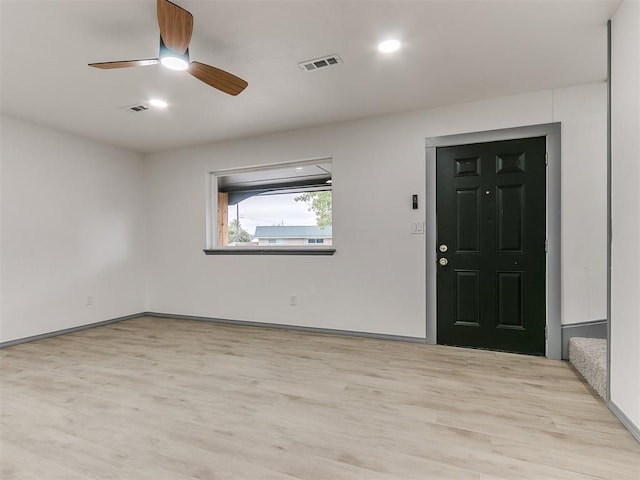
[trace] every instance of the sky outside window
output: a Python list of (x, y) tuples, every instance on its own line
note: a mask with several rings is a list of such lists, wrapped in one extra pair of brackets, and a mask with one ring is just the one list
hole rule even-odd
[(309, 211), (307, 202), (297, 202), (293, 199), (300, 193), (293, 193), (291, 194), (280, 194), (258, 195), (245, 199), (238, 204), (238, 211), (236, 211), (236, 205), (229, 206), (228, 211), (228, 217), (229, 223), (233, 222), (236, 218), (237, 213), (239, 213), (239, 219), (241, 227), (253, 236), (255, 232), (255, 227), (259, 225), (263, 226), (282, 225), (292, 226), (297, 225), (317, 225), (315, 213)]

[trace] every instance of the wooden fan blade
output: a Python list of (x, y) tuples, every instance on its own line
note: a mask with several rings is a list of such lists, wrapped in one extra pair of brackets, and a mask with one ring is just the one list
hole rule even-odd
[(242, 92), (248, 85), (246, 81), (236, 76), (217, 68), (195, 61), (190, 63), (189, 73), (198, 79), (212, 87), (234, 96)]
[(110, 69), (131, 67), (135, 67), (155, 65), (159, 63), (159, 59), (145, 59), (143, 60), (117, 61), (109, 62), (95, 63), (89, 64), (89, 66), (102, 69)]
[(191, 13), (167, 0), (157, 0), (157, 13), (159, 26), (161, 37), (166, 47), (182, 55), (188, 48), (190, 42), (193, 29), (193, 17)]

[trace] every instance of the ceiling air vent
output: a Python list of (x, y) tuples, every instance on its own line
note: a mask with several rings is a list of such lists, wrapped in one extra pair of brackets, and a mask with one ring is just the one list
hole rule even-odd
[(149, 110), (149, 107), (144, 104), (141, 103), (133, 105), (123, 107), (123, 110), (130, 111), (128, 112), (136, 113), (144, 111)]
[(338, 65), (339, 63), (343, 63), (339, 56), (336, 54), (332, 54), (334, 55), (330, 55), (314, 59), (305, 61), (298, 64), (300, 68), (304, 71), (308, 72), (313, 71), (327, 67)]

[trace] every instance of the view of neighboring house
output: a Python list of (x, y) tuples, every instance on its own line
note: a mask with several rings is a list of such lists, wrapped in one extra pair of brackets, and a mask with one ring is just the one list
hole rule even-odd
[(262, 246), (284, 245), (289, 246), (294, 245), (298, 246), (315, 245), (332, 245), (332, 226), (321, 227), (317, 226), (256, 226), (253, 243)]

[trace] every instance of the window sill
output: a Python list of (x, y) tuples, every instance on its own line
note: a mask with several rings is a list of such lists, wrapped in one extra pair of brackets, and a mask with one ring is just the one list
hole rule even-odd
[(332, 255), (336, 252), (336, 248), (318, 247), (320, 248), (298, 247), (222, 247), (224, 248), (203, 249), (204, 253), (207, 255), (315, 255), (328, 256)]

